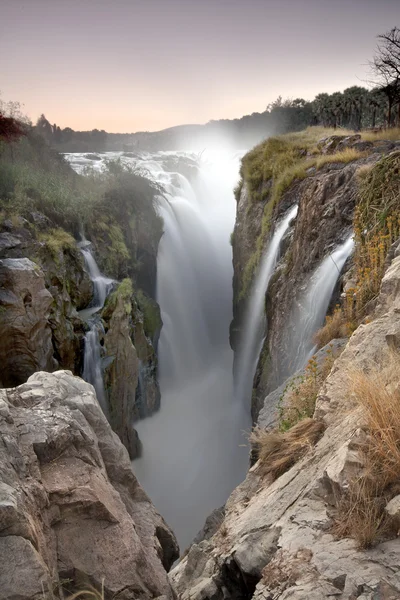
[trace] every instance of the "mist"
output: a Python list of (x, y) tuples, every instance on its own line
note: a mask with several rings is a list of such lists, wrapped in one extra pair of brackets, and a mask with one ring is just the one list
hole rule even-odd
[[(234, 186), (238, 177), (240, 154), (229, 151), (227, 143), (205, 150), (197, 160), (198, 168), (190, 181), (180, 173), (167, 171), (162, 152), (151, 156), (143, 167), (166, 188), (165, 198), (160, 198), (160, 211), (166, 227), (158, 250), (157, 300), (160, 305), (163, 324), (158, 348), (161, 407), (156, 415), (135, 424), (143, 445), (142, 457), (132, 463), (134, 472), (158, 509), (176, 534), (182, 550), (189, 544), (211, 511), (224, 504), (233, 488), (244, 478), (248, 462), (247, 440), (243, 432), (250, 430), (250, 414), (242, 402), (235, 399), (232, 374), (233, 353), (229, 345), (229, 325), (232, 318), (232, 261), (230, 234), (233, 229), (235, 216)], [(193, 159), (194, 155), (180, 153), (180, 157)], [(165, 152), (164, 159), (171, 155)]]

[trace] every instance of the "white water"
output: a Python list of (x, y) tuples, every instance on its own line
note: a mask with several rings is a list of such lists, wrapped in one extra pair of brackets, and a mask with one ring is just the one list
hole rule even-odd
[(106, 298), (111, 289), (114, 282), (113, 280), (102, 276), (91, 252), (88, 248), (82, 247), (81, 249), (89, 275), (93, 284), (93, 300), (89, 308), (80, 311), (80, 316), (87, 321), (90, 329), (85, 335), (84, 344), (84, 365), (82, 378), (94, 386), (98, 400), (105, 415), (108, 416), (108, 411), (103, 379), (99, 336), (103, 331), (101, 320), (96, 314), (103, 308)]
[(279, 257), (280, 245), (283, 238), (289, 227), (290, 223), (297, 213), (298, 209), (297, 205), (290, 209), (284, 217), (277, 225), (271, 240), (266, 249), (262, 258), (258, 273), (251, 290), (249, 302), (246, 311), (243, 330), (243, 338), (239, 348), (237, 363), (237, 373), (235, 391), (237, 397), (247, 402), (246, 407), (251, 399), (253, 380), (266, 331), (265, 306), (265, 296), (269, 282), (274, 272)]
[(157, 265), (157, 299), (160, 305), (163, 323), (158, 348), (161, 407), (159, 412), (135, 425), (143, 445), (142, 457), (133, 463), (134, 471), (156, 506), (175, 532), (182, 549), (188, 545), (211, 511), (225, 502), (230, 492), (245, 476), (248, 458), (244, 430), (250, 428), (250, 418), (240, 402), (235, 401), (233, 389), (233, 354), (229, 345), (229, 327), (232, 316), (232, 258), (229, 240), (235, 217), (235, 203), (232, 191), (237, 178), (240, 159), (218, 155), (202, 157), (198, 175), (190, 183), (182, 174), (169, 172), (163, 167), (163, 153), (159, 153), (142, 162), (150, 177), (162, 184), (166, 190), (166, 199), (160, 199), (160, 212), (165, 222), (165, 231), (159, 246)]
[(328, 255), (314, 272), (309, 282), (307, 291), (298, 305), (293, 324), (293, 334), (291, 340), (291, 354), (289, 375), (304, 367), (315, 351), (316, 347), (313, 341), (313, 337), (316, 332), (323, 324), (335, 286), (341, 271), (354, 246), (353, 233), (332, 253)]

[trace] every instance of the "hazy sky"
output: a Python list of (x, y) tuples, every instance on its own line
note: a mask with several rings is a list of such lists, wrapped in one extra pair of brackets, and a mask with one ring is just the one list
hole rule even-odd
[(332, 92), (362, 82), (366, 77), (368, 60), (372, 57), (376, 43), (376, 35), (400, 24), (400, 0), (0, 0), (0, 91), (4, 100), (19, 100), (25, 104), (25, 110), (34, 121), (43, 112), (51, 122), (77, 129), (99, 128), (117, 132), (158, 129), (182, 123), (202, 123), (212, 119), (237, 117), (264, 109), (276, 96), (313, 98), (319, 91)]

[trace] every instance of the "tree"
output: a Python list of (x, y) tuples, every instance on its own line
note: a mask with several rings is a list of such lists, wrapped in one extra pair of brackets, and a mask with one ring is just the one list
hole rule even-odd
[(22, 125), (15, 118), (11, 117), (7, 117), (0, 113), (0, 140), (9, 143), (18, 140), (21, 136), (27, 135)]
[(391, 30), (378, 36), (380, 42), (377, 47), (376, 53), (371, 64), (377, 83), (386, 96), (388, 102), (387, 125), (392, 126), (392, 110), (395, 104), (398, 103), (398, 119), (400, 124), (400, 29), (394, 26)]

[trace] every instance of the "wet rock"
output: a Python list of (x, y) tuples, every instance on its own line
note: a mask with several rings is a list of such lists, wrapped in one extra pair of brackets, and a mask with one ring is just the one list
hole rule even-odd
[(178, 550), (175, 538), (138, 483), (132, 472), (127, 452), (105, 419), (91, 386), (68, 372), (60, 371), (52, 374), (40, 372), (16, 389), (0, 390), (1, 403), (8, 408), (8, 418), (0, 411), (0, 596), (1, 600), (59, 598), (59, 583), (63, 580), (68, 592), (74, 592), (85, 579), (100, 590), (104, 579), (105, 598), (117, 597), (144, 600), (159, 597), (171, 600), (174, 596), (165, 571), (177, 557)]
[(110, 318), (107, 332), (104, 339), (105, 357), (108, 364), (105, 370), (104, 377), (110, 411), (110, 420), (112, 426), (128, 450), (130, 457), (134, 458), (140, 454), (140, 444), (136, 433), (133, 428), (133, 419), (135, 408), (136, 389), (138, 384), (138, 375), (139, 363), (135, 347), (132, 342), (130, 335), (130, 314), (131, 304), (127, 306), (122, 296), (117, 296), (114, 309)]

